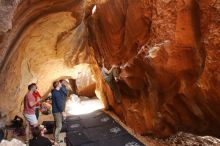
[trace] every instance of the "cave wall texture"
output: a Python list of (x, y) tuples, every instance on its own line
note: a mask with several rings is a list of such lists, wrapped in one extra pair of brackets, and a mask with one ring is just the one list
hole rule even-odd
[[(159, 136), (167, 136), (181, 130), (203, 134), (210, 134), (219, 136), (220, 124), (220, 77), (220, 0), (214, 0), (91, 0), (49, 0), (45, 1), (35, 0), (0, 0), (0, 74), (0, 110), (9, 113), (13, 113), (16, 106), (20, 104), (26, 91), (26, 86), (33, 81), (37, 82), (40, 86), (42, 93), (46, 93), (52, 81), (63, 76), (74, 76), (74, 66), (81, 63), (88, 63), (92, 65), (92, 71), (96, 80), (96, 93), (103, 101), (107, 107), (111, 106), (122, 121), (139, 133), (144, 135), (153, 134)], [(121, 66), (120, 80), (117, 84), (122, 94), (122, 101), (121, 105), (115, 102), (110, 89), (104, 82), (97, 64), (100, 64), (102, 57), (107, 65), (117, 64)]]

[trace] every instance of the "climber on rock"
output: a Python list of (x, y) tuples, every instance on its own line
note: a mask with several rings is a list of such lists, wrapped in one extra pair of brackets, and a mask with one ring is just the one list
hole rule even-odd
[(117, 81), (118, 83), (118, 79), (119, 73), (117, 65), (113, 65), (110, 70), (107, 69), (104, 64), (104, 58), (102, 61), (102, 66), (101, 71), (104, 78), (107, 83), (110, 87), (113, 92), (113, 95), (117, 103), (121, 103), (120, 95), (121, 97), (121, 95), (116, 83)]

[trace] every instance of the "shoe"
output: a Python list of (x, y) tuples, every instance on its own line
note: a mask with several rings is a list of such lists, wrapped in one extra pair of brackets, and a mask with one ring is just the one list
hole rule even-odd
[(27, 145), (29, 144), (29, 140), (27, 138), (24, 143)]
[(58, 140), (57, 143), (63, 143), (65, 141), (61, 140)]
[(43, 125), (39, 125), (40, 130), (44, 129), (46, 127)]

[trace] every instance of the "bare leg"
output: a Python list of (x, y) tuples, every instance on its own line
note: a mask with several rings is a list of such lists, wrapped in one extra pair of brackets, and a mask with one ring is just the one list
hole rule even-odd
[(29, 141), (30, 135), (29, 137), (30, 133), (30, 125), (27, 121), (25, 129), (25, 137), (26, 135), (25, 139), (25, 143), (28, 143)]

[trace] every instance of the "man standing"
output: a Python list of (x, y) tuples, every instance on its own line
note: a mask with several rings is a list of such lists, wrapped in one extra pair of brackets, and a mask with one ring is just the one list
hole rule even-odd
[(52, 111), (54, 118), (56, 128), (55, 131), (54, 135), (55, 139), (56, 144), (57, 143), (61, 143), (62, 142), (59, 138), (60, 133), (62, 126), (62, 121), (64, 114), (65, 116), (64, 111), (64, 98), (62, 97), (61, 88), (62, 87), (60, 82), (59, 81), (55, 81), (53, 84), (54, 89), (52, 91)]
[(35, 96), (34, 98), (33, 94), (36, 90), (36, 84), (33, 83), (28, 86), (28, 92), (25, 96), (24, 101), (24, 107), (23, 114), (25, 118), (28, 123), (25, 130), (26, 136), (26, 142), (30, 141), (29, 140), (30, 126), (34, 127), (38, 126), (38, 121), (35, 114), (35, 109), (36, 103), (37, 105), (40, 101), (40, 100), (39, 98), (36, 102), (35, 100)]
[[(38, 99), (42, 99), (42, 97), (37, 89), (37, 85), (35, 83), (36, 89), (33, 93), (34, 97), (35, 97), (35, 101), (40, 100)], [(38, 120), (40, 112), (40, 108), (41, 104), (39, 102), (37, 105), (36, 103), (35, 110), (35, 114)]]

